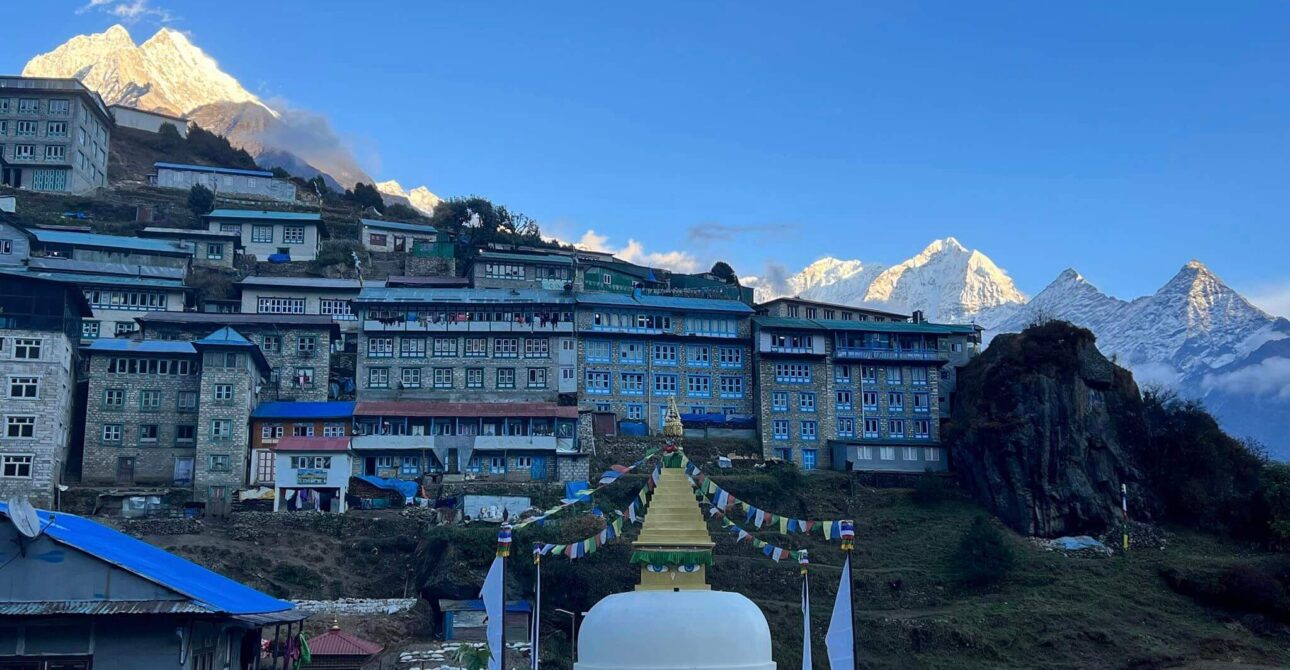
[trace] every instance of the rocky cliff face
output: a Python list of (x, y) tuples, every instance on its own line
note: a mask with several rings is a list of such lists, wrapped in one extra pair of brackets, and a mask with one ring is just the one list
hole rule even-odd
[(1061, 322), (1050, 322), (1013, 335), (1003, 335), (960, 373), (957, 404), (948, 434), (954, 465), (966, 490), (1018, 532), (1047, 537), (1094, 532), (1105, 528), (1120, 516), (1120, 485), (1127, 482), (1135, 493), (1141, 476), (1134, 464), (1133, 449), (1141, 440), (1143, 422), (1140, 395), (1131, 373), (1111, 363), (1097, 350), (1092, 332)]

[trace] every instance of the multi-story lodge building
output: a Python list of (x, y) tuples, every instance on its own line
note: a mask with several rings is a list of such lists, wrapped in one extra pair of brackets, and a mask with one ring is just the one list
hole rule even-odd
[(231, 328), (225, 326), (195, 341), (135, 340), (97, 340), (84, 349), (89, 359), (89, 381), (82, 480), (87, 484), (191, 486), (197, 501), (231, 500), (232, 493), (247, 482), (249, 418), (259, 401), (258, 392), (270, 369), (258, 347)]
[(0, 270), (0, 385), (0, 431), (0, 497), (27, 495), (37, 507), (53, 508), (67, 456), (73, 424), (73, 401), (77, 370), (77, 347), (82, 319), (92, 313), (76, 285), (21, 273)]
[(579, 459), (576, 441), (576, 365), (572, 294), (538, 290), (382, 288), (365, 288), (355, 302), (361, 326), (358, 355), (359, 402), (355, 410), (355, 474), (417, 478), (428, 472), (445, 472), (514, 479), (550, 479), (561, 475), (558, 461)]
[(276, 464), (275, 451), (280, 441), (286, 437), (304, 437), (346, 438), (350, 436), (355, 405), (352, 401), (301, 402), (297, 401), (272, 401), (260, 403), (251, 416), (251, 468), (249, 473), (251, 486), (271, 486), (275, 483)]
[(359, 329), (353, 303), (363, 286), (380, 287), (385, 284), (380, 281), (369, 281), (365, 283), (355, 279), (298, 277), (249, 276), (235, 283), (240, 292), (240, 312), (245, 314), (290, 315), (320, 315), (330, 317), (339, 325), (342, 335), (349, 343), (351, 351)]
[(531, 288), (561, 291), (572, 289), (575, 277), (575, 260), (572, 256), (555, 253), (518, 253), (487, 250), (479, 252), (468, 272), (475, 288), (492, 288), (515, 289)]
[(139, 329), (135, 319), (139, 315), (156, 312), (178, 312), (184, 309), (190, 289), (183, 284), (183, 269), (57, 259), (31, 258), (26, 269), (27, 275), (58, 281), (71, 283), (80, 287), (94, 314), (82, 321), (81, 342), (88, 342), (96, 339), (128, 336)]
[(311, 261), (317, 258), (325, 232), (321, 218), (317, 213), (232, 209), (217, 209), (204, 216), (210, 231), (238, 233), (245, 253), (252, 255), (258, 260), (269, 260), (271, 256), (283, 258), (292, 262)]
[(297, 188), (289, 179), (279, 178), (269, 171), (241, 169), (163, 162), (155, 162), (155, 173), (148, 176), (149, 184), (159, 187), (188, 190), (197, 185), (201, 185), (222, 196), (249, 196), (289, 203), (297, 201)]
[(34, 239), (31, 255), (35, 257), (57, 258), (88, 262), (179, 268), (186, 274), (191, 265), (193, 250), (192, 245), (161, 239), (150, 239), (64, 230), (33, 227), (29, 231)]
[(583, 405), (598, 412), (614, 414), (618, 422), (642, 423), (651, 434), (661, 430), (669, 398), (675, 398), (682, 413), (742, 415), (754, 414), (753, 363), (749, 345), (751, 308), (740, 301), (645, 295), (612, 293), (579, 293), (576, 298), (578, 343), (579, 397)]
[[(973, 338), (975, 327), (888, 320), (860, 320), (855, 314), (850, 320), (760, 316), (753, 318), (757, 369), (760, 431), (764, 455), (798, 463), (806, 470), (828, 467), (837, 469), (916, 472), (945, 469), (948, 465), (939, 445), (945, 379), (951, 360), (951, 340)], [(837, 318), (843, 314), (841, 305), (828, 307)]]
[(99, 95), (75, 79), (0, 76), (0, 184), (38, 191), (84, 193), (107, 185), (109, 140), (114, 121)]
[(912, 318), (908, 315), (862, 307), (835, 304), (794, 297), (781, 297), (757, 305), (758, 314), (774, 317), (850, 321), (899, 322), (908, 322)]

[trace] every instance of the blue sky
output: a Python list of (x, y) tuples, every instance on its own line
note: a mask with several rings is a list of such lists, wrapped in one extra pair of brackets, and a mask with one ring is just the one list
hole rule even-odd
[(481, 194), (533, 216), (564, 239), (577, 239), (590, 229), (617, 249), (633, 239), (653, 254), (683, 251), (702, 264), (728, 259), (741, 274), (760, 274), (769, 262), (795, 270), (825, 254), (891, 264), (911, 256), (933, 239), (952, 235), (992, 257), (1031, 295), (1070, 265), (1107, 292), (1126, 298), (1153, 291), (1194, 256), (1265, 307), (1290, 316), (1290, 187), (1290, 76), (1290, 3), (1261, 2), (1007, 3), (557, 3), (287, 2), (112, 0), (78, 13), (86, 2), (53, 1), (7, 6), (0, 68), (17, 73), (28, 58), (80, 33), (102, 30), (123, 19), (139, 43), (163, 22), (185, 32), (255, 94), (327, 116), (376, 178), (429, 187), (440, 195)]

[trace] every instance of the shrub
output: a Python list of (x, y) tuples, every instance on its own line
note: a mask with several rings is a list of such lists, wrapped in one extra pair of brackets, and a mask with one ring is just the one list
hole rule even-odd
[(1270, 542), (1275, 548), (1290, 549), (1290, 465), (1276, 463), (1265, 466), (1260, 489), (1262, 502), (1267, 511)]
[(915, 483), (912, 494), (912, 499), (916, 504), (924, 506), (933, 506), (941, 504), (949, 498), (950, 493), (943, 478), (930, 472), (924, 472)]
[(1006, 537), (983, 516), (978, 516), (960, 542), (952, 557), (952, 569), (959, 581), (972, 585), (981, 586), (994, 583), (1004, 578), (1012, 569), (1015, 562), (1015, 554)]
[(214, 205), (215, 200), (214, 193), (204, 185), (197, 184), (191, 187), (187, 200), (187, 206), (192, 211), (195, 216), (200, 217), (210, 212)]
[(1290, 621), (1290, 595), (1283, 584), (1273, 575), (1255, 566), (1247, 564), (1234, 564), (1221, 571), (1207, 571), (1185, 572), (1175, 569), (1168, 569), (1161, 573), (1166, 582), (1173, 590), (1189, 596), (1203, 604), (1239, 611), (1259, 613)]

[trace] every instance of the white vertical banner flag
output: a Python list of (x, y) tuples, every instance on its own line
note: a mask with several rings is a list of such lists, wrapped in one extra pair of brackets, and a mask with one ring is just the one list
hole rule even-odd
[(541, 605), (541, 560), (542, 550), (539, 545), (535, 545), (535, 594), (531, 636), (531, 652), (532, 670), (539, 670), (540, 654), (540, 627)]
[(852, 586), (850, 556), (848, 552), (843, 568), (834, 608), (825, 640), (831, 670), (854, 670), (856, 660), (854, 656), (854, 618), (852, 610)]
[(503, 564), (505, 559), (499, 556), (494, 559), (486, 578), (480, 594), (485, 606), (487, 619), (486, 638), (491, 654), (489, 662), (489, 670), (502, 670), (502, 638), (505, 607), (503, 581)]
[(802, 670), (812, 670), (812, 658), (810, 616), (809, 583), (809, 578), (803, 573), (802, 588), (803, 637)]

